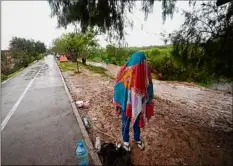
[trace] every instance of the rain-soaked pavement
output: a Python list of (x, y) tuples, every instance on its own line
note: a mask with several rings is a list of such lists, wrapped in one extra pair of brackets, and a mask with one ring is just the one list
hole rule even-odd
[(26, 69), (16, 77), (2, 85), (2, 105), (1, 118), (2, 122), (1, 127), (1, 164), (4, 165), (76, 165), (75, 150), (77, 141), (82, 138), (81, 132), (74, 115), (72, 109), (69, 99), (65, 91), (59, 71), (53, 56), (49, 55), (42, 60), (34, 64)]

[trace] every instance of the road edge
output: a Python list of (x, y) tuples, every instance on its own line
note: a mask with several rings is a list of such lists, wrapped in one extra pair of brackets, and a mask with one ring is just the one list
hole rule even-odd
[(59, 72), (61, 76), (64, 87), (69, 99), (70, 103), (71, 103), (73, 112), (78, 122), (78, 124), (80, 128), (81, 132), (83, 136), (83, 138), (89, 150), (89, 153), (92, 159), (94, 165), (102, 166), (102, 164), (97, 153), (96, 153), (92, 143), (88, 134), (86, 130), (80, 115), (75, 104), (74, 105), (73, 99), (67, 86), (65, 80), (57, 63), (57, 61), (55, 58), (55, 62), (59, 70)]
[[(3, 85), (8, 82), (8, 81), (12, 79), (20, 74), (26, 69), (37, 62), (38, 62), (38, 60), (36, 61), (35, 61), (30, 64), (29, 65), (29, 66), (25, 68), (21, 71), (17, 73), (13, 76), (2, 82), (1, 81), (1, 85)], [(39, 61), (40, 61), (41, 60), (39, 60)]]

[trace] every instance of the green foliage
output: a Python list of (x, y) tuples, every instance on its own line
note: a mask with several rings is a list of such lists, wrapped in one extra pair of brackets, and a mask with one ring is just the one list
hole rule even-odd
[(6, 75), (1, 73), (1, 82), (2, 82), (10, 78), (15, 76), (25, 68), (21, 68), (15, 71), (12, 71), (11, 74)]
[(76, 71), (77, 65), (76, 67), (76, 63), (72, 62), (61, 62), (63, 63), (59, 63), (58, 65), (62, 72), (71, 71)]
[(122, 65), (129, 59), (130, 55), (137, 51), (136, 49), (121, 47), (116, 47), (113, 45), (107, 45), (105, 51), (106, 51), (105, 56), (103, 61), (109, 60), (110, 62), (111, 63), (117, 65)]
[(15, 59), (17, 64), (21, 66), (19, 67), (25, 67), (30, 63), (37, 59), (38, 59), (42, 58), (40, 56), (41, 54), (46, 52), (46, 49), (45, 44), (39, 41), (29, 40), (23, 38), (13, 37), (11, 41), (10, 42), (10, 48), (11, 56)]
[(91, 49), (89, 53), (89, 55), (90, 56), (86, 57), (92, 61), (97, 62), (104, 62), (106, 59), (107, 55), (105, 49), (96, 47), (96, 48)]
[(7, 76), (3, 74), (1, 74), (1, 82), (2, 82), (8, 79), (8, 76)]
[(95, 34), (90, 30), (89, 32), (85, 34), (79, 33), (67, 33), (58, 38), (53, 41), (53, 47), (50, 49), (54, 52), (61, 54), (65, 54), (70, 55), (73, 62), (76, 62), (78, 57), (81, 58), (86, 58), (90, 56), (98, 45), (97, 41), (95, 38)]
[(38, 54), (46, 52), (46, 48), (45, 44), (39, 41), (35, 41), (31, 39), (32, 40), (24, 39), (26, 38), (13, 37), (11, 41), (10, 42), (10, 50), (11, 52), (15, 52), (20, 51), (25, 53), (29, 55), (30, 56), (34, 56), (35, 58)]
[[(110, 37), (114, 36), (115, 38), (122, 39), (124, 35), (124, 26), (134, 24), (129, 19), (125, 17), (127, 12), (134, 13), (133, 8), (134, 10), (136, 1), (132, 0), (123, 1), (113, 0), (102, 1), (90, 0), (86, 1), (86, 0), (71, 1), (63, 0), (48, 0), (51, 8), (51, 17), (57, 16), (58, 27), (67, 27), (67, 25), (72, 24), (80, 23), (81, 28), (83, 33), (88, 30), (88, 26), (92, 27), (96, 27), (98, 32), (103, 33), (108, 32)], [(175, 8), (175, 0), (162, 0), (162, 16), (164, 21), (167, 16), (172, 16)], [(154, 0), (142, 0), (141, 3), (141, 9), (145, 15), (145, 19), (147, 18), (148, 14), (153, 12)]]
[(66, 49), (65, 42), (61, 39), (63, 38), (57, 38), (53, 40), (53, 47), (51, 48), (51, 52), (60, 53), (61, 54), (65, 54), (66, 53)]
[[(90, 39), (95, 39), (92, 37), (88, 38), (88, 35), (84, 37), (78, 37), (79, 40), (70, 42), (62, 42), (60, 48), (64, 48), (64, 52), (72, 48), (78, 52), (79, 56), (89, 58), (90, 60), (108, 62), (118, 65), (125, 64), (129, 58), (131, 54), (139, 50), (143, 51), (146, 54), (150, 68), (162, 73), (162, 80), (173, 80), (195, 82), (207, 85), (213, 80), (223, 77), (228, 79), (232, 78), (233, 68), (233, 16), (233, 2), (221, 7), (217, 8), (214, 2), (204, 2), (201, 8), (195, 8), (190, 12), (184, 11), (185, 21), (180, 30), (168, 35), (168, 37), (163, 36), (165, 41), (172, 40), (172, 45), (162, 46), (151, 46), (138, 48), (136, 47), (129, 48), (121, 47), (117, 47), (113, 45), (107, 45), (105, 49), (100, 48), (89, 43)], [(59, 1), (49, 0), (51, 7), (53, 16), (58, 16), (58, 24), (64, 27), (70, 24), (80, 23), (83, 32), (87, 31), (88, 26), (99, 28), (100, 32), (115, 32), (121, 39), (124, 35), (124, 28), (127, 18), (123, 17), (126, 9), (133, 9), (134, 1), (90, 1), (86, 2), (82, 1)], [(163, 17), (168, 14), (172, 15), (172, 8), (174, 8), (174, 2), (163, 0), (162, 3), (164, 11)], [(149, 0), (141, 2), (145, 5), (142, 5), (146, 16), (149, 13), (154, 1)], [(67, 43), (70, 47), (62, 46)], [(195, 2), (190, 2), (194, 4)]]
[[(190, 82), (199, 82), (200, 84), (207, 85), (213, 80), (213, 76), (204, 71), (200, 71), (194, 68), (190, 65), (185, 65), (177, 59), (172, 55), (173, 48), (170, 46), (159, 46), (161, 47), (155, 46), (136, 48), (118, 48), (112, 45), (107, 45), (105, 50), (105, 54), (103, 49), (101, 50), (103, 55), (105, 55), (103, 59), (99, 58), (99, 54), (94, 55), (90, 58), (91, 62), (94, 58), (95, 60), (101, 62), (99, 61), (105, 62), (107, 58), (111, 61), (109, 62), (116, 65), (122, 65), (126, 63), (130, 56), (131, 55), (137, 51), (140, 50), (144, 52), (147, 58), (147, 61), (150, 68), (157, 71), (156, 75), (152, 75), (154, 76), (154, 78), (165, 80), (187, 81)], [(158, 72), (159, 73), (162, 73), (162, 78), (158, 77)]]
[(91, 66), (87, 65), (83, 65), (81, 66), (89, 70), (99, 74), (103, 76), (109, 77), (108, 76), (105, 72), (106, 72), (106, 69), (105, 69), (98, 67)]
[(202, 80), (198, 78), (202, 78), (206, 81), (209, 81), (211, 79), (218, 79), (222, 77), (233, 79), (232, 75), (233, 71), (233, 32), (233, 2), (229, 3), (229, 5), (224, 5), (220, 7), (217, 7), (214, 2), (208, 2), (202, 4), (202, 8), (196, 8), (191, 12), (184, 11), (185, 17), (185, 21), (180, 30), (175, 32), (171, 35), (172, 43), (174, 44), (174, 48), (172, 54), (177, 60), (181, 62), (183, 66), (184, 66), (190, 70), (194, 70), (197, 74), (191, 77), (196, 80)]
[[(70, 71), (75, 72), (76, 70), (76, 63), (72, 62), (61, 62), (63, 63), (59, 63), (58, 65), (62, 72), (65, 72)], [(105, 73), (106, 71), (107, 70), (99, 67), (97, 67), (87, 65), (81, 65), (82, 67), (94, 72), (103, 75), (101, 76), (106, 76), (108, 77), (109, 76)]]
[[(43, 59), (44, 58), (46, 54), (42, 53), (38, 55), (36, 59), (37, 60)], [(33, 61), (34, 61), (34, 60), (33, 59)]]
[[(7, 79), (10, 75), (11, 74), (17, 72), (19, 69), (27, 67), (29, 64), (36, 60), (38, 60), (42, 58), (44, 53), (46, 52), (46, 49), (45, 44), (39, 41), (30, 40), (23, 38), (13, 37), (11, 41), (10, 40), (9, 54), (7, 55), (2, 54), (1, 59), (1, 64), (2, 68), (1, 73), (3, 75), (2, 77), (4, 80), (7, 76)], [(8, 62), (7, 58), (11, 58), (11, 62)]]

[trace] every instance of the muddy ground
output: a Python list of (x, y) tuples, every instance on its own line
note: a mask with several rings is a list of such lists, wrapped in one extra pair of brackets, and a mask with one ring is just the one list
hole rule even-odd
[[(232, 98), (231, 94), (224, 93), (196, 87), (192, 85), (183, 83), (155, 82), (155, 91), (156, 97), (155, 116), (150, 120), (142, 131), (142, 137), (147, 145), (145, 151), (140, 151), (132, 141), (132, 154), (133, 164), (140, 165), (183, 165), (233, 165), (233, 138), (231, 114), (232, 104), (230, 101)], [(96, 136), (100, 136), (105, 142), (109, 141), (113, 142), (117, 141), (121, 141), (120, 124), (120, 117), (116, 116), (113, 105), (111, 101), (113, 93), (113, 81), (111, 78), (95, 73), (84, 68), (81, 68), (81, 73), (63, 72), (64, 77), (67, 83), (72, 95), (75, 100), (90, 100), (90, 105), (88, 109), (79, 109), (81, 116), (87, 117), (91, 124), (91, 127), (88, 131), (92, 141), (94, 144)], [(184, 92), (178, 93), (182, 86), (191, 91), (188, 95)], [(207, 96), (205, 101), (201, 95), (202, 100), (200, 100), (200, 94)], [(175, 96), (182, 96), (178, 98)]]

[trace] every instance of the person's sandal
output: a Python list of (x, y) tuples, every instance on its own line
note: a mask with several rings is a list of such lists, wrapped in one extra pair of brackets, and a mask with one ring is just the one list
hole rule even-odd
[(136, 141), (137, 144), (140, 149), (143, 150), (145, 149), (145, 145), (143, 141), (142, 140), (140, 141)]
[(131, 151), (130, 146), (131, 145), (127, 142), (125, 142), (123, 143), (123, 147), (126, 151), (130, 152)]

